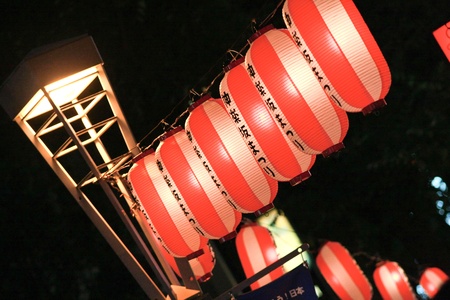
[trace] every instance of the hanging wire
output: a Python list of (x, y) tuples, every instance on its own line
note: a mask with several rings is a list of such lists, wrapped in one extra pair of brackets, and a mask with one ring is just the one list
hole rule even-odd
[[(256, 32), (258, 29), (267, 24), (272, 20), (277, 12), (284, 2), (286, 0), (281, 0), (270, 14), (257, 26), (256, 19), (252, 19), (251, 23), (246, 26), (239, 36), (230, 47), (209, 69), (199, 80), (195, 86), (199, 86), (202, 81), (213, 72), (213, 71), (218, 65), (226, 60), (227, 55), (231, 55), (231, 61), (235, 61), (238, 57), (242, 57), (249, 46), (248, 39), (243, 47), (242, 47), (237, 51), (233, 50), (238, 42), (242, 41), (243, 37), (248, 37), (248, 31)], [(165, 120), (171, 117), (179, 106), (185, 103), (186, 99), (189, 98), (188, 105), (190, 105), (196, 101), (188, 97), (193, 94), (199, 98), (208, 93), (217, 80), (224, 75), (223, 65), (222, 70), (214, 77), (208, 86), (204, 87), (201, 93), (196, 92), (194, 88), (190, 89), (189, 94), (185, 96), (178, 102), (175, 105), (169, 113), (155, 126), (137, 143), (137, 146), (142, 152), (152, 147), (153, 145), (164, 133), (159, 135), (147, 146), (143, 149), (141, 148), (141, 144), (162, 125), (165, 132), (169, 128), (174, 128), (178, 122), (188, 111), (188, 109), (184, 110), (180, 115), (176, 117), (174, 123), (170, 124)], [(263, 9), (270, 0), (267, 0), (261, 7), (257, 14), (257, 15), (261, 15)]]

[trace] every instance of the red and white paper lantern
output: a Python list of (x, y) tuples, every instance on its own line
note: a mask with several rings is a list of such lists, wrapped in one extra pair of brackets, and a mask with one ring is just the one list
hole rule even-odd
[(240, 212), (247, 213), (254, 212), (257, 216), (274, 207), (272, 203), (277, 193), (278, 187), (278, 182), (266, 174), (260, 167), (247, 147), (239, 132), (233, 124), (233, 122), (227, 113), (221, 100), (205, 96), (197, 101), (189, 108), (190, 113), (185, 126), (188, 137), (200, 161), (210, 178), (215, 184), (217, 191), (225, 197), (227, 203)]
[(419, 282), (421, 286), (422, 286), (429, 298), (434, 298), (441, 288), (443, 284), (449, 280), (449, 278), (441, 269), (434, 267), (430, 268), (426, 268), (424, 272), (422, 274)]
[(287, 0), (283, 7), (283, 18), (294, 40), (323, 88), (339, 107), (349, 112), (362, 112), (366, 114), (387, 104), (384, 99), (391, 85), (391, 75), (385, 59), (365, 22), (352, 0), (304, 0), (300, 1), (292, 0)]
[(137, 201), (144, 220), (146, 220), (152, 233), (165, 251), (176, 257), (194, 257), (201, 254), (201, 248), (206, 245), (207, 239), (199, 234), (191, 225), (175, 200), (170, 189), (167, 186), (163, 177), (157, 167), (154, 151), (150, 149), (135, 158), (134, 163), (130, 169), (127, 178), (131, 186), (133, 194)]
[[(235, 240), (237, 252), (246, 277), (248, 278), (270, 265), (278, 260), (278, 255), (276, 250), (276, 246), (269, 230), (262, 226), (253, 223), (242, 226)], [(279, 267), (249, 286), (254, 290), (266, 284), (271, 282), (285, 274), (283, 268)]]
[(403, 269), (396, 262), (388, 261), (383, 261), (377, 265), (373, 275), (374, 280), (375, 284), (383, 299), (388, 300), (415, 300), (416, 296), (411, 287), (407, 277), (405, 274)]
[(326, 156), (344, 147), (342, 142), (348, 130), (348, 118), (345, 112), (334, 104), (322, 88), (301, 52), (294, 42), (288, 31), (275, 29), (271, 26), (267, 26), (254, 34), (250, 39), (251, 44), (245, 58), (246, 68), (255, 86), (262, 97), (263, 101), (277, 123), (293, 143), (302, 151), (308, 154), (322, 154)]
[(208, 172), (204, 167), (202, 162), (197, 156), (185, 132), (180, 126), (163, 135), (157, 148), (155, 153), (156, 163), (165, 180), (165, 184), (171, 189), (173, 201), (177, 203), (190, 224), (195, 228), (200, 235), (210, 239), (218, 239), (225, 241), (236, 236), (236, 229), (240, 222), (242, 217), (241, 213), (235, 210), (227, 203), (211, 178)]
[(372, 287), (367, 278), (363, 273), (358, 265), (346, 248), (337, 242), (327, 241), (320, 249), (316, 259), (317, 266), (324, 278), (336, 294), (341, 299), (371, 299), (373, 294), (372, 291)]
[(279, 181), (289, 181), (294, 185), (303, 181), (310, 177), (310, 169), (315, 161), (315, 155), (310, 155), (300, 151), (287, 137), (277, 124), (264, 104), (260, 94), (254, 85), (247, 72), (243, 57), (233, 62), (225, 68), (225, 74), (219, 86), (221, 96), (226, 108), (236, 127), (241, 133), (241, 135), (250, 151), (261, 167), (269, 176)]

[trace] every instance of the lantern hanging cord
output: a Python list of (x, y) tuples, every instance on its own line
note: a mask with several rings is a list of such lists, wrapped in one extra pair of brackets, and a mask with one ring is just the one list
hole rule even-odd
[(363, 251), (360, 251), (352, 254), (353, 257), (362, 256), (368, 259), (370, 261), (365, 265), (376, 264), (380, 262), (385, 261), (378, 255), (371, 255)]

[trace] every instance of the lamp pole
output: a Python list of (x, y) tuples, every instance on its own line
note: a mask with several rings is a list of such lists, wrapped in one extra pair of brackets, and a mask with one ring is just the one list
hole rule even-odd
[[(117, 197), (112, 185), (123, 195), (131, 209), (135, 209), (136, 204), (127, 186), (123, 181), (119, 172), (125, 164), (140, 152), (135, 141), (102, 66), (103, 62), (91, 37), (83, 36), (60, 42), (34, 50), (28, 55), (7, 79), (0, 89), (0, 104), (24, 132), (86, 214), (97, 228), (150, 299), (164, 300), (168, 296), (172, 299), (176, 299), (176, 293), (172, 287), (181, 284), (151, 238), (147, 237), (156, 259), (123, 208)], [(92, 183), (98, 183), (119, 215), (159, 282), (158, 286), (81, 189)], [(118, 127), (122, 141), (123, 154), (116, 158), (112, 159), (101, 136), (114, 126)], [(78, 159), (80, 155), (85, 164), (77, 164), (76, 171), (83, 170), (88, 174), (81, 180), (75, 180), (77, 174), (69, 174), (63, 158)], [(109, 116), (95, 122), (91, 120), (99, 118), (94, 111), (99, 103), (108, 105)], [(65, 136), (65, 141), (56, 148), (53, 136)], [(179, 271), (186, 273), (188, 278), (193, 277), (192, 270), (188, 268)], [(147, 226), (146, 221), (135, 218), (141, 227)], [(105, 105), (95, 112), (104, 111)], [(95, 148), (87, 148), (91, 143)]]

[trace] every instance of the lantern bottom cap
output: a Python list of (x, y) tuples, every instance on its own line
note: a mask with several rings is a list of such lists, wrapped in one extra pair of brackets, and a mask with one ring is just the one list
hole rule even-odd
[(256, 217), (260, 216), (273, 209), (274, 207), (273, 203), (271, 203), (255, 211), (254, 214)]
[(200, 249), (186, 256), (187, 259), (190, 260), (195, 258), (203, 254), (204, 254), (204, 250), (202, 249)]
[(290, 186), (294, 186), (302, 182), (311, 177), (311, 174), (309, 170), (308, 170), (296, 176), (289, 181), (289, 183), (292, 185)]
[(221, 243), (223, 243), (232, 239), (236, 237), (237, 233), (236, 231), (233, 231), (228, 234), (220, 238), (219, 241)]
[(365, 116), (382, 108), (386, 106), (387, 104), (385, 100), (384, 99), (380, 99), (368, 105), (362, 109), (362, 112), (364, 116)]
[(336, 152), (346, 147), (344, 145), (343, 143), (338, 143), (328, 148), (322, 152), (323, 157), (327, 157), (331, 155), (331, 154)]
[(207, 273), (199, 278), (198, 277), (198, 282), (203, 283), (207, 281), (211, 278), (213, 274), (211, 272), (207, 272)]

